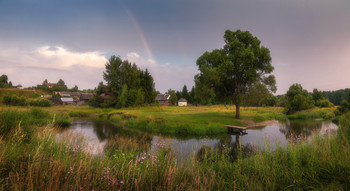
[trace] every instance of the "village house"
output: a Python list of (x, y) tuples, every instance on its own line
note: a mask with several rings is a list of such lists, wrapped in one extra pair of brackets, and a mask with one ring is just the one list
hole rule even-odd
[(178, 102), (178, 106), (187, 106), (187, 100), (183, 98), (181, 98)]
[(164, 105), (168, 106), (169, 104), (170, 95), (168, 94), (158, 94), (155, 99), (157, 101), (161, 104), (159, 105)]
[(95, 95), (92, 93), (81, 93), (80, 100), (80, 101), (84, 101), (82, 102), (87, 103), (89, 100), (90, 99)]
[(59, 92), (59, 95), (62, 97), (72, 97), (75, 102), (81, 101), (80, 100), (80, 98), (82, 93), (78, 92)]
[(78, 92), (59, 92), (59, 93), (62, 97), (62, 94), (72, 96), (70, 97), (77, 96), (75, 97), (80, 97), (82, 93)]
[(62, 104), (67, 105), (75, 104), (74, 103), (74, 101), (72, 97), (63, 97), (61, 98)]
[(57, 93), (61, 96), (61, 100), (63, 104), (72, 104), (76, 103), (78, 105), (82, 105), (87, 103), (89, 99), (93, 97), (94, 94), (90, 93), (72, 92), (59, 92)]
[(56, 83), (47, 83), (45, 84), (48, 88), (52, 89), (53, 87), (54, 85), (55, 87)]

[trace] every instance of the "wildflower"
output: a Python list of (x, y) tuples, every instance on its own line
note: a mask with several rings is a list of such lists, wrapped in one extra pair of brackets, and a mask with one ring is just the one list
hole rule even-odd
[(124, 184), (124, 181), (120, 181), (120, 184)]

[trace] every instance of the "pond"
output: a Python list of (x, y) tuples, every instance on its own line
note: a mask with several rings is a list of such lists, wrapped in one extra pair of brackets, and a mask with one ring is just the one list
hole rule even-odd
[(167, 135), (151, 134), (134, 130), (127, 129), (122, 127), (113, 125), (107, 121), (97, 120), (74, 120), (71, 124), (70, 128), (64, 130), (61, 135), (66, 136), (75, 137), (83, 136), (86, 142), (86, 151), (95, 155), (103, 155), (108, 149), (117, 149), (120, 147), (136, 150), (140, 152), (152, 153), (156, 151), (159, 146), (165, 145), (170, 147), (176, 154), (178, 160), (185, 159), (195, 154), (204, 147), (217, 148), (221, 148), (225, 147), (234, 150), (240, 143), (244, 149), (264, 149), (265, 146), (273, 149), (277, 147), (285, 147), (290, 140), (307, 139), (311, 140), (312, 136), (316, 134), (325, 134), (337, 130), (338, 127), (333, 123), (328, 121), (314, 120), (292, 121), (278, 122), (272, 125), (247, 129), (247, 134), (242, 135), (238, 134), (227, 134), (216, 136), (206, 136), (202, 137), (194, 136), (171, 136)]

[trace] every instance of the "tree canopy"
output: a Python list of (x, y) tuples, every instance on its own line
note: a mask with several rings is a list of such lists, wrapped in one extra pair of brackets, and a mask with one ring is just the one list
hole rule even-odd
[(243, 104), (246, 106), (273, 106), (276, 104), (277, 100), (276, 96), (275, 96), (270, 92), (265, 84), (259, 83), (254, 83), (249, 89), (249, 90), (243, 97)]
[(242, 103), (242, 97), (254, 83), (259, 82), (268, 86), (269, 90), (276, 92), (275, 77), (272, 75), (268, 75), (275, 69), (271, 64), (271, 58), (269, 49), (263, 46), (261, 46), (260, 41), (257, 37), (252, 36), (250, 32), (237, 30), (235, 32), (228, 30), (224, 33), (225, 46), (221, 49), (216, 49), (210, 52), (206, 52), (196, 60), (200, 73), (195, 76), (196, 91), (196, 95), (205, 96), (207, 100), (215, 100), (227, 103), (233, 102), (236, 106), (236, 118), (240, 118), (240, 107)]
[(170, 95), (169, 104), (170, 105), (176, 105), (179, 98), (177, 96), (175, 90), (169, 89), (167, 93), (165, 93)]
[(301, 84), (293, 84), (289, 89), (287, 92), (286, 96), (288, 101), (287, 102), (286, 111), (287, 109), (287, 114), (291, 114), (297, 111), (299, 111), (307, 109), (314, 107), (314, 101), (312, 95), (308, 93), (308, 91), (302, 88)]
[[(154, 82), (153, 78), (147, 69), (143, 70), (139, 69), (135, 63), (131, 63), (127, 60), (123, 60), (119, 57), (115, 56), (111, 56), (110, 60), (105, 64), (106, 69), (103, 76), (108, 85), (104, 86), (102, 82), (101, 82), (96, 90), (98, 93), (92, 100), (90, 105), (97, 107), (104, 107), (115, 106), (119, 108), (138, 105), (155, 102), (154, 101), (156, 95), (155, 92)], [(100, 97), (101, 92), (109, 95), (104, 98)]]
[(324, 97), (329, 99), (329, 101), (333, 103), (335, 105), (341, 105), (341, 103), (342, 101), (347, 99), (347, 95), (350, 90), (350, 89), (340, 89), (342, 90), (330, 91), (323, 91), (322, 93)]
[(8, 76), (4, 74), (0, 76), (0, 88), (12, 88), (14, 87), (11, 81), (8, 81)]
[(4, 74), (0, 76), (0, 88), (4, 88), (8, 87), (8, 79), (7, 75), (4, 75)]

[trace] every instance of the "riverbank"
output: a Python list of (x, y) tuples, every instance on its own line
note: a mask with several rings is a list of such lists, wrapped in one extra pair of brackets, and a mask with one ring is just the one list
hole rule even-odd
[(247, 121), (261, 122), (271, 120), (283, 120), (287, 117), (282, 113), (284, 108), (272, 107), (266, 107), (262, 108), (254, 107), (242, 107), (241, 112), (241, 116), (243, 120), (238, 120), (234, 118), (235, 112), (235, 106), (226, 106), (220, 105), (218, 106), (209, 106), (173, 107), (151, 107), (127, 108), (118, 110), (118, 114), (110, 116), (110, 121), (115, 124), (122, 124), (127, 128), (143, 130), (147, 132), (167, 134), (192, 135), (211, 135), (227, 133), (227, 129), (225, 125), (247, 126), (246, 120)]
[[(209, 106), (174, 107), (160, 106), (138, 107), (119, 109), (107, 108), (103, 109), (86, 106), (62, 106), (55, 106), (41, 109), (50, 113), (59, 115), (61, 120), (65, 117), (66, 122), (61, 125), (67, 125), (67, 121), (69, 121), (73, 118), (94, 118), (96, 117), (108, 120), (116, 125), (123, 126), (126, 128), (142, 130), (147, 132), (167, 134), (190, 135), (214, 135), (227, 133), (227, 129), (224, 125), (248, 126), (251, 122), (264, 124), (261, 122), (272, 120), (283, 120), (287, 119), (283, 112), (283, 108), (277, 107), (241, 107), (241, 114), (242, 120), (238, 120), (234, 118), (235, 114), (235, 106), (225, 106), (221, 105)], [(9, 107), (1, 106), (0, 110), (19, 110), (23, 111), (30, 110), (32, 107)]]
[[(299, 138), (291, 139), (286, 148), (278, 148), (273, 151), (267, 148), (261, 151), (242, 152), (248, 148), (238, 146), (232, 155), (233, 150), (223, 147), (217, 150), (203, 147), (195, 157), (189, 159), (180, 165), (176, 165), (175, 154), (169, 147), (160, 142), (157, 145), (158, 149), (157, 153), (143, 153), (139, 147), (148, 146), (125, 138), (115, 137), (114, 144), (108, 145), (111, 150), (105, 157), (94, 157), (84, 152), (84, 141), (69, 142), (64, 139), (57, 141), (53, 118), (46, 125), (40, 124), (23, 112), (13, 113), (4, 111), (0, 116), (0, 127), (6, 126), (7, 132), (1, 132), (0, 145), (0, 186), (2, 190), (158, 190), (284, 190), (288, 189), (297, 190), (307, 189), (324, 190), (350, 190), (350, 151), (349, 147), (350, 135), (350, 114), (341, 117), (338, 135), (328, 136), (316, 136), (310, 142)], [(140, 141), (148, 138), (140, 136)]]
[(314, 108), (297, 112), (293, 114), (287, 116), (289, 120), (302, 119), (300, 120), (309, 119), (317, 119), (330, 120), (334, 118), (335, 116), (334, 111), (335, 111), (337, 107), (325, 108), (320, 108), (316, 107)]

